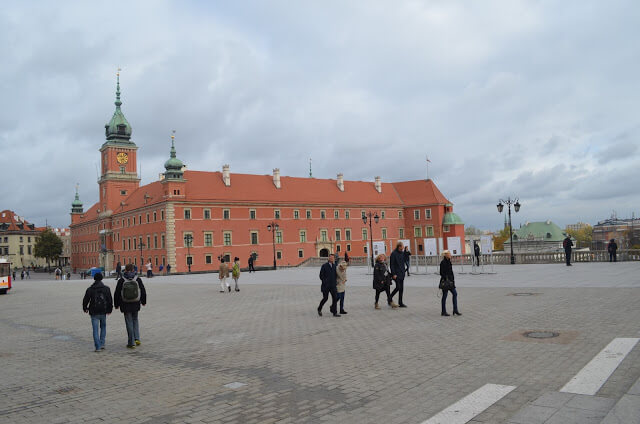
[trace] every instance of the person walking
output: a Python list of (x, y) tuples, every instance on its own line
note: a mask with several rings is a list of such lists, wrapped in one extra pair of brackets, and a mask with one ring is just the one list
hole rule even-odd
[(21, 280), (24, 280), (25, 275), (25, 271), (24, 268), (21, 272)]
[(130, 263), (125, 266), (123, 277), (119, 279), (114, 292), (114, 307), (122, 312), (124, 316), (128, 337), (127, 348), (132, 349), (141, 344), (138, 315), (142, 305), (143, 307), (147, 302), (147, 297), (146, 290), (141, 279), (134, 270), (134, 265)]
[(480, 266), (480, 262), (479, 264), (480, 258), (480, 248), (478, 244), (474, 240), (474, 245), (473, 250), (474, 248), (474, 253), (476, 264), (476, 266)]
[(225, 285), (229, 292), (231, 292), (230, 284), (228, 283), (227, 279), (229, 276), (229, 269), (226, 263), (224, 258), (221, 258), (220, 261), (221, 262), (219, 268), (219, 281), (220, 279), (221, 288), (220, 292), (223, 293), (225, 292)]
[(391, 293), (392, 300), (396, 293), (398, 293), (398, 306), (405, 309), (407, 305), (403, 303), (404, 280), (405, 274), (405, 262), (402, 242), (398, 242), (395, 249), (390, 256), (390, 267), (392, 276), (395, 281), (396, 287)]
[(440, 287), (442, 291), (441, 308), (441, 316), (450, 316), (446, 311), (446, 301), (449, 290), (452, 294), (453, 308), (453, 315), (461, 315), (458, 309), (457, 298), (457, 291), (455, 285), (455, 279), (451, 262), (451, 254), (449, 250), (443, 250), (443, 258), (440, 264)]
[(339, 302), (340, 306), (340, 314), (348, 314), (344, 309), (344, 305), (345, 293), (347, 277), (347, 270), (348, 264), (343, 261), (337, 266), (336, 273), (336, 277), (337, 285), (336, 283), (337, 298)]
[(94, 275), (94, 282), (86, 291), (83, 300), (83, 311), (89, 314), (91, 319), (95, 352), (105, 349), (106, 331), (106, 315), (112, 314), (113, 306), (113, 301), (110, 288), (102, 283), (103, 276), (100, 272)]
[(30, 279), (30, 268), (27, 268), (26, 271), (26, 275), (27, 279)]
[(118, 261), (116, 265), (116, 270), (115, 268), (116, 274), (116, 280), (122, 278), (122, 266), (120, 261)]
[(376, 290), (375, 301), (375, 309), (381, 309), (379, 305), (379, 299), (380, 293), (385, 292), (387, 296), (387, 304), (394, 309), (398, 308), (398, 305), (393, 302), (390, 291), (391, 276), (385, 262), (386, 258), (385, 254), (380, 254), (376, 257), (373, 276), (373, 289)]
[(350, 260), (348, 253), (345, 251), (344, 257), (344, 261), (348, 264), (349, 264), (349, 260)]
[(171, 271), (171, 265), (169, 264), (167, 264), (166, 269), (166, 274), (169, 275)]
[(153, 276), (152, 269), (153, 266), (151, 261), (149, 261), (146, 265), (146, 272), (147, 278), (151, 278)]
[(248, 261), (249, 273), (254, 272), (255, 272), (254, 263), (254, 258), (253, 254), (249, 256)]
[(607, 247), (607, 249), (609, 253), (609, 262), (617, 262), (617, 245), (615, 241), (615, 239), (611, 239)]
[(571, 266), (571, 254), (573, 243), (569, 235), (567, 235), (565, 239), (563, 241), (563, 247), (565, 251), (565, 255), (566, 263), (567, 266)]
[(404, 256), (406, 272), (407, 276), (410, 276), (410, 265), (411, 253), (407, 245), (404, 248), (404, 253), (403, 251)]
[(238, 282), (240, 275), (241, 271), (240, 270), (239, 258), (235, 256), (234, 260), (234, 264), (232, 268), (232, 277), (235, 283), (235, 291), (238, 292), (240, 291), (238, 284)]
[(321, 281), (321, 290), (323, 297), (317, 309), (318, 315), (322, 317), (322, 308), (331, 294), (332, 302), (330, 307), (330, 311), (334, 317), (341, 317), (337, 312), (337, 272), (334, 255), (330, 254), (328, 257), (328, 261), (322, 265), (319, 276)]

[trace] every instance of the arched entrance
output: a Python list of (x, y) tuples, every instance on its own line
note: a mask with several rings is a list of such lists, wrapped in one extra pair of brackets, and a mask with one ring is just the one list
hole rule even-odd
[(328, 257), (329, 255), (329, 250), (325, 248), (324, 248), (320, 250), (319, 255), (321, 257)]

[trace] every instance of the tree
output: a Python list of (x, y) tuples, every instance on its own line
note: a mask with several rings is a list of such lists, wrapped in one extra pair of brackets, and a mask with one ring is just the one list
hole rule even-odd
[(476, 226), (471, 225), (465, 228), (465, 235), (481, 235), (482, 233), (483, 232), (475, 227)]
[(593, 227), (589, 225), (586, 225), (577, 230), (568, 229), (566, 232), (573, 238), (576, 240), (576, 248), (581, 248), (590, 247), (592, 242)]
[(499, 231), (494, 237), (494, 248), (497, 252), (498, 251), (504, 250), (504, 243), (510, 238), (509, 227), (507, 226)]
[(47, 228), (36, 238), (34, 249), (34, 256), (42, 258), (46, 258), (48, 267), (52, 260), (57, 260), (62, 253), (63, 245), (62, 241), (54, 232)]

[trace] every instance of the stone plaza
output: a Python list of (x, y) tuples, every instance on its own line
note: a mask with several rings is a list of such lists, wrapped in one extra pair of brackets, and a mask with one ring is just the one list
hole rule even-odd
[[(592, 395), (569, 393), (560, 390), (616, 338), (630, 340), (640, 338), (640, 282), (638, 262), (602, 263), (495, 266), (495, 274), (474, 275), (455, 265), (461, 317), (441, 317), (436, 267), (427, 268), (428, 274), (413, 274), (405, 280), (405, 309), (374, 310), (371, 277), (364, 266), (349, 268), (345, 307), (349, 315), (333, 318), (326, 304), (323, 318), (315, 311), (321, 298), (318, 268), (297, 268), (241, 274), (239, 292), (221, 293), (217, 274), (158, 276), (145, 281), (149, 302), (140, 312), (141, 347), (128, 351), (123, 315), (116, 309), (107, 319), (106, 351), (94, 353), (89, 317), (81, 311), (81, 300), (91, 280), (55, 281), (51, 275), (33, 274), (31, 280), (17, 281), (9, 294), (0, 297), (0, 423), (31, 423), (437, 423), (637, 423), (640, 415), (640, 344), (635, 344)], [(510, 387), (502, 397), (463, 419), (455, 406), (448, 419), (446, 409), (488, 384)], [(526, 332), (550, 333), (558, 337), (544, 339), (525, 337)], [(104, 281), (114, 290), (116, 280)]]

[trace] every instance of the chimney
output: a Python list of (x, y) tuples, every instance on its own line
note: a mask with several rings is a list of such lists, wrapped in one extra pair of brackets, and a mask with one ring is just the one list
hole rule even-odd
[(376, 175), (375, 179), (375, 188), (380, 194), (382, 191), (381, 177)]
[(343, 175), (344, 174), (341, 173), (337, 174), (337, 185), (340, 191), (344, 191), (344, 186)]
[(281, 188), (280, 172), (279, 168), (275, 168), (274, 170), (273, 168), (273, 181), (276, 188), (279, 189)]
[(229, 169), (230, 169), (228, 164), (224, 165), (223, 164), (222, 176), (225, 186), (230, 186), (230, 173)]

